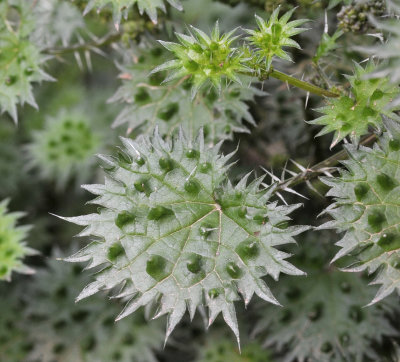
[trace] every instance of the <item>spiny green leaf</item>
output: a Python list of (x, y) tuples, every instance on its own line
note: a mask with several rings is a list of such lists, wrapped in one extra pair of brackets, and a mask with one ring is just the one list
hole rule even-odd
[[(212, 148), (205, 147), (202, 132), (195, 141), (187, 141), (182, 133), (172, 142), (165, 143), (156, 131), (153, 137), (142, 136), (136, 141), (123, 138), (125, 157), (104, 158), (109, 168), (104, 185), (85, 185), (86, 189), (99, 196), (92, 202), (102, 207), (99, 213), (64, 219), (86, 227), (80, 235), (91, 235), (99, 239), (66, 260), (69, 261), (91, 261), (89, 267), (109, 265), (95, 276), (95, 281), (84, 289), (78, 299), (82, 299), (103, 289), (110, 290), (117, 286), (123, 287), (118, 296), (131, 299), (117, 320), (136, 311), (139, 307), (156, 302), (160, 303), (157, 316), (169, 313), (167, 338), (188, 309), (192, 319), (198, 306), (205, 304), (209, 310), (209, 325), (221, 311), (225, 320), (239, 339), (234, 303), (241, 293), (247, 305), (255, 293), (266, 301), (278, 303), (261, 277), (270, 275), (277, 280), (281, 272), (296, 275), (303, 273), (286, 261), (288, 254), (278, 250), (275, 246), (293, 242), (293, 237), (309, 227), (292, 226), (283, 230), (276, 226), (289, 219), (288, 214), (300, 205), (278, 206), (276, 202), (268, 202), (275, 187), (261, 188), (262, 178), (247, 184), (248, 174), (234, 188), (227, 179), (228, 161), (232, 155), (225, 156), (219, 155), (219, 145)], [(172, 167), (163, 167), (161, 160), (168, 160)], [(114, 253), (117, 243), (123, 247)], [(136, 217), (127, 219), (127, 213)]]
[(85, 22), (82, 14), (77, 5), (72, 2), (67, 2), (63, 0), (40, 0), (35, 3), (35, 6), (31, 9), (35, 19), (35, 25), (31, 37), (33, 42), (47, 48), (52, 48), (58, 46), (66, 46), (71, 43), (72, 40), (76, 40), (76, 36), (79, 35), (80, 31), (85, 30)]
[(333, 196), (336, 201), (325, 211), (335, 219), (319, 227), (322, 228), (332, 228), (346, 232), (337, 245), (341, 247), (334, 260), (350, 254), (355, 260), (346, 270), (351, 271), (358, 271), (367, 270), (371, 273), (378, 271), (374, 284), (383, 284), (371, 304), (384, 298), (395, 290), (400, 291), (400, 186), (399, 172), (400, 168), (400, 127), (396, 124), (392, 124), (389, 131), (382, 136), (373, 148), (362, 147), (358, 149), (351, 145), (346, 146), (350, 159), (344, 163), (348, 171), (344, 171), (340, 177), (322, 179), (331, 188), (327, 195)]
[(0, 308), (2, 312), (0, 314), (0, 360), (5, 361), (27, 361), (28, 354), (32, 344), (26, 339), (26, 326), (21, 311), (23, 307), (20, 296), (15, 288), (12, 287), (16, 284), (11, 285), (13, 286), (1, 284), (0, 289)]
[(209, 332), (204, 345), (199, 346), (199, 357), (195, 362), (220, 362), (224, 361), (239, 362), (268, 362), (272, 360), (269, 351), (263, 349), (261, 345), (255, 341), (244, 344), (240, 351), (230, 338), (228, 338), (221, 333), (220, 334)]
[[(385, 42), (380, 42), (372, 46), (359, 46), (356, 48), (371, 57), (382, 60), (377, 67), (372, 75), (378, 77), (388, 77), (389, 81), (394, 84), (398, 84), (400, 80), (400, 58), (399, 53), (394, 49), (399, 49), (400, 45), (400, 19), (396, 16), (389, 19), (390, 20), (382, 21), (374, 20), (374, 25), (379, 29), (383, 31), (386, 36)], [(399, 8), (397, 8), (397, 14), (399, 14)]]
[(84, 15), (94, 8), (100, 9), (109, 4), (112, 6), (113, 12), (113, 22), (118, 30), (122, 16), (127, 19), (129, 10), (132, 6), (137, 5), (139, 10), (140, 14), (146, 13), (150, 18), (153, 23), (157, 23), (157, 9), (161, 9), (162, 11), (166, 12), (166, 2), (177, 9), (182, 11), (182, 6), (178, 0), (89, 0), (89, 1), (84, 11)]
[[(41, 49), (30, 40), (30, 36), (34, 23), (29, 12), (29, 7), (25, 6), (21, 1), (16, 1), (9, 4), (7, 1), (0, 4), (0, 13), (5, 15), (0, 17), (0, 113), (7, 112), (17, 123), (17, 105), (27, 103), (37, 109), (37, 105), (32, 92), (33, 83), (38, 82), (55, 80), (43, 71), (42, 65), (48, 59), (41, 53)], [(18, 28), (14, 29), (12, 28), (7, 18), (11, 5), (16, 5), (12, 8), (17, 11), (19, 18)]]
[(338, 30), (331, 36), (326, 32), (323, 33), (322, 38), (319, 44), (314, 57), (313, 58), (313, 62), (318, 63), (321, 58), (327, 55), (333, 51), (334, 50), (338, 48), (338, 46), (336, 43), (339, 37), (343, 35), (342, 31)]
[[(335, 270), (321, 270), (321, 267), (309, 266), (307, 270), (307, 277), (294, 278), (284, 277), (280, 280), (278, 295), (283, 304), (283, 308), (277, 308), (273, 306), (259, 306), (258, 310), (259, 320), (255, 329), (255, 334), (265, 337), (264, 347), (276, 347), (284, 354), (283, 361), (290, 361), (297, 360), (301, 362), (309, 361), (328, 362), (377, 360), (381, 358), (374, 349), (371, 342), (379, 343), (384, 336), (396, 336), (398, 332), (390, 324), (386, 314), (392, 314), (397, 307), (396, 299), (394, 298), (379, 306), (364, 308), (374, 291), (365, 289), (363, 280), (360, 275), (345, 273)], [(309, 248), (315, 248), (315, 245), (308, 244)]]
[[(100, 295), (78, 304), (73, 303), (75, 296), (89, 281), (88, 273), (83, 274), (80, 265), (59, 262), (55, 259), (66, 255), (56, 248), (53, 252), (47, 264), (47, 268), (39, 269), (35, 278), (24, 293), (23, 297), (27, 305), (25, 313), (25, 327), (28, 339), (34, 346), (25, 360), (34, 361), (39, 360), (44, 362), (57, 361), (91, 362), (102, 361), (123, 361), (156, 362), (155, 350), (159, 350), (162, 346), (164, 334), (162, 323), (157, 321), (147, 322), (143, 313), (138, 313), (124, 320), (116, 326), (114, 322), (114, 316), (121, 307), (115, 301), (111, 303)], [(77, 250), (75, 245), (68, 251), (71, 253)]]
[(325, 106), (316, 110), (324, 115), (308, 123), (325, 126), (318, 135), (323, 135), (334, 131), (334, 137), (331, 146), (332, 147), (349, 135), (354, 142), (358, 142), (359, 138), (368, 132), (368, 128), (372, 126), (378, 131), (382, 129), (383, 123), (383, 116), (396, 120), (400, 119), (393, 111), (399, 109), (399, 107), (390, 103), (399, 95), (399, 86), (390, 84), (389, 78), (375, 78), (366, 77), (373, 72), (375, 65), (371, 62), (364, 68), (355, 63), (355, 71), (353, 76), (347, 76), (348, 80), (351, 86), (351, 96), (343, 95), (338, 98), (327, 99)]

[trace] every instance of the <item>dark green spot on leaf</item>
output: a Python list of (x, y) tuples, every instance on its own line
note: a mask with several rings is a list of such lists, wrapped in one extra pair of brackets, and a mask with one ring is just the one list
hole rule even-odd
[(135, 215), (127, 211), (122, 211), (124, 212), (119, 213), (115, 220), (115, 223), (121, 230), (125, 225), (133, 223), (135, 219)]
[(387, 252), (395, 250), (400, 249), (400, 236), (396, 234), (390, 233), (386, 233), (381, 236), (377, 243), (381, 248)]
[(190, 159), (198, 159), (200, 155), (200, 154), (197, 150), (193, 149), (191, 149), (186, 152), (186, 157)]
[(196, 254), (192, 254), (188, 259), (187, 268), (190, 272), (196, 274), (200, 272), (202, 267), (202, 258), (201, 256)]
[(158, 206), (156, 207), (151, 209), (148, 215), (148, 219), (151, 220), (160, 220), (160, 219), (173, 214), (172, 210), (169, 209), (162, 206)]
[(368, 215), (368, 223), (373, 231), (376, 232), (378, 232), (382, 230), (383, 225), (382, 225), (386, 220), (386, 219), (383, 213), (379, 211), (375, 210)]
[(168, 263), (166, 259), (161, 256), (157, 255), (152, 255), (147, 262), (146, 267), (146, 272), (153, 278), (158, 281), (159, 281), (163, 279), (167, 276), (167, 272), (166, 270)]
[(117, 242), (110, 247), (108, 251), (108, 259), (111, 261), (115, 261), (119, 256), (123, 255), (125, 251), (124, 250), (123, 246), (119, 243)]
[(354, 192), (357, 200), (360, 201), (365, 197), (369, 190), (369, 186), (367, 184), (363, 183), (358, 183), (354, 188)]
[(221, 293), (221, 292), (220, 288), (213, 288), (208, 291), (208, 294), (211, 299), (214, 299), (218, 297)]
[(170, 104), (169, 104), (160, 110), (157, 114), (158, 118), (163, 119), (161, 120), (167, 121), (171, 120), (173, 117), (173, 116), (177, 114), (179, 110), (179, 104), (177, 103), (172, 103)]
[(400, 150), (400, 140), (398, 139), (391, 139), (389, 142), (389, 147), (392, 151), (396, 151)]
[(364, 316), (362, 308), (359, 306), (357, 306), (355, 305), (350, 307), (348, 317), (354, 321), (354, 322), (359, 323), (364, 319)]
[(159, 163), (160, 168), (167, 172), (172, 171), (174, 167), (174, 163), (171, 159), (163, 157), (164, 158), (160, 158)]
[(230, 277), (234, 279), (239, 279), (242, 275), (242, 271), (238, 265), (233, 262), (229, 262), (226, 267), (226, 270)]
[(382, 189), (388, 191), (392, 190), (396, 185), (395, 181), (389, 176), (387, 174), (381, 173), (383, 174), (379, 174), (376, 178), (377, 182)]
[(211, 164), (208, 162), (204, 162), (199, 165), (199, 171), (202, 173), (206, 173), (210, 171), (211, 169)]
[(195, 180), (189, 180), (185, 182), (184, 187), (185, 189), (189, 194), (196, 195), (199, 193), (200, 189), (200, 184)]
[(259, 253), (259, 247), (257, 243), (257, 240), (253, 239), (249, 239), (242, 242), (237, 246), (236, 251), (240, 257), (244, 260), (248, 260), (257, 257)]

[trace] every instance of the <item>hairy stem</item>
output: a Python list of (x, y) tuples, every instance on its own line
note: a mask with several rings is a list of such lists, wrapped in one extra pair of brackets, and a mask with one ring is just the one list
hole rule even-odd
[[(292, 187), (312, 179), (322, 174), (331, 168), (337, 165), (340, 161), (348, 158), (348, 152), (344, 149), (339, 152), (322, 161), (310, 168), (308, 168), (299, 174), (281, 182), (278, 186), (277, 190), (283, 190), (288, 187)], [(375, 142), (377, 138), (376, 134), (372, 134), (364, 138), (360, 143), (360, 145), (369, 145)]]
[(291, 76), (279, 71), (272, 69), (268, 75), (275, 78), (292, 85), (317, 95), (329, 97), (331, 98), (340, 96), (339, 94), (319, 87), (307, 82), (303, 81)]
[(259, 80), (263, 81), (271, 77), (275, 78), (287, 83), (304, 90), (311, 93), (321, 96), (332, 98), (339, 97), (341, 94), (328, 90), (322, 88), (307, 82), (296, 78), (287, 74), (274, 69), (272, 66), (269, 70), (263, 69), (259, 69), (256, 71), (243, 72), (241, 73), (249, 76), (253, 76), (258, 75)]

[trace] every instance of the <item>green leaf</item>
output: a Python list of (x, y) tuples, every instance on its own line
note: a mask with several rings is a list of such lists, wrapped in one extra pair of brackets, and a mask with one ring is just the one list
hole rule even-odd
[(0, 281), (11, 281), (11, 275), (13, 271), (25, 274), (33, 274), (34, 270), (23, 264), (22, 259), (27, 256), (37, 254), (36, 251), (26, 246), (25, 239), (30, 228), (29, 226), (18, 226), (16, 225), (19, 218), (23, 216), (23, 214), (18, 212), (8, 213), (8, 200), (3, 200), (0, 204)]
[[(98, 196), (93, 202), (101, 206), (99, 213), (63, 219), (86, 227), (79, 235), (84, 236), (92, 235), (97, 240), (66, 260), (73, 262), (90, 260), (90, 269), (99, 265), (107, 266), (95, 275), (95, 281), (87, 286), (79, 296), (78, 300), (103, 290), (110, 290), (118, 286), (120, 290), (118, 296), (129, 300), (118, 320), (136, 311), (139, 307), (159, 302), (157, 317), (169, 313), (167, 338), (188, 309), (192, 319), (198, 306), (205, 305), (209, 310), (209, 325), (220, 313), (239, 339), (234, 303), (242, 295), (247, 305), (254, 293), (270, 303), (278, 303), (262, 278), (268, 274), (276, 280), (281, 272), (296, 275), (303, 273), (284, 260), (290, 255), (275, 248), (275, 246), (293, 242), (293, 236), (309, 228), (305, 226), (294, 226), (283, 229), (276, 226), (289, 219), (288, 215), (300, 205), (280, 206), (269, 200), (276, 186), (261, 187), (262, 178), (247, 184), (248, 175), (233, 187), (227, 178), (228, 162), (232, 155), (224, 156), (219, 154), (220, 144), (209, 149), (205, 146), (202, 132), (195, 141), (187, 141), (182, 133), (172, 142), (164, 142), (156, 130), (153, 137), (142, 136), (136, 141), (123, 138), (125, 156), (114, 158), (103, 158), (108, 167), (108, 174), (104, 185), (85, 185), (87, 190)], [(115, 244), (122, 245), (116, 258), (108, 258), (111, 251), (114, 257)], [(127, 213), (133, 217), (126, 218)]]
[(84, 11), (84, 15), (85, 15), (94, 8), (100, 9), (109, 4), (112, 6), (113, 12), (113, 22), (118, 30), (121, 18), (127, 19), (129, 10), (132, 6), (137, 5), (140, 14), (146, 13), (149, 17), (153, 23), (157, 23), (157, 10), (160, 9), (164, 12), (166, 12), (166, 2), (177, 9), (182, 11), (182, 6), (178, 0), (111, 0), (89, 0), (89, 1)]
[(346, 146), (350, 159), (344, 163), (348, 171), (343, 171), (339, 178), (323, 178), (324, 182), (331, 187), (327, 195), (335, 198), (333, 203), (326, 211), (334, 220), (324, 224), (319, 228), (334, 228), (340, 232), (345, 231), (343, 238), (336, 244), (341, 247), (333, 261), (348, 255), (352, 257), (355, 262), (344, 270), (357, 271), (367, 270), (371, 273), (378, 271), (373, 284), (383, 284), (371, 304), (384, 298), (395, 290), (400, 291), (400, 187), (399, 171), (400, 167), (400, 127), (396, 124), (391, 124), (388, 132), (384, 134), (373, 148), (362, 147), (358, 149), (352, 145)]
[(318, 46), (314, 57), (313, 58), (313, 62), (318, 63), (321, 58), (326, 56), (334, 50), (338, 48), (338, 46), (336, 43), (339, 37), (343, 36), (343, 31), (338, 30), (331, 36), (326, 32), (323, 33), (322, 38)]
[(240, 362), (267, 362), (272, 361), (269, 351), (263, 349), (259, 343), (252, 341), (244, 344), (240, 350), (237, 345), (236, 347), (232, 340), (222, 333), (218, 333), (208, 332), (204, 345), (199, 345), (199, 357), (195, 362), (219, 362), (223, 361)]
[(87, 33), (83, 16), (78, 6), (71, 2), (66, 2), (63, 0), (39, 0), (32, 9), (35, 20), (35, 25), (30, 39), (36, 44), (48, 48), (53, 48), (59, 46), (65, 47), (73, 41), (79, 39), (81, 30)]
[[(90, 280), (89, 274), (82, 273), (82, 269), (79, 265), (68, 263), (61, 263), (55, 259), (66, 256), (56, 247), (44, 268), (38, 269), (36, 277), (22, 295), (26, 305), (25, 320), (26, 342), (31, 342), (33, 346), (26, 360), (90, 362), (101, 361), (123, 361), (152, 362), (156, 361), (155, 351), (162, 348), (164, 333), (162, 323), (155, 321), (146, 321), (143, 313), (138, 313), (124, 320), (115, 327), (114, 316), (121, 307), (116, 301), (111, 302), (106, 300), (102, 294), (78, 304), (73, 303), (75, 296)], [(77, 250), (76, 245), (69, 249), (69, 254)]]
[[(381, 60), (381, 61), (375, 70), (372, 76), (381, 77), (388, 77), (389, 81), (394, 84), (398, 84), (400, 80), (400, 58), (399, 53), (394, 50), (400, 48), (400, 21), (397, 16), (389, 20), (383, 21), (374, 20), (373, 24), (386, 35), (385, 41), (371, 46), (358, 46), (357, 50), (361, 51), (371, 57)], [(397, 8), (397, 14), (399, 14), (399, 8)], [(391, 5), (393, 8), (394, 4), (392, 1)]]
[(324, 115), (308, 123), (324, 126), (317, 136), (320, 136), (334, 131), (334, 135), (331, 148), (348, 136), (355, 142), (358, 142), (361, 136), (367, 133), (369, 127), (373, 127), (379, 132), (383, 126), (383, 116), (396, 120), (400, 119), (393, 111), (400, 109), (400, 106), (391, 103), (399, 94), (399, 86), (390, 84), (389, 79), (384, 77), (378, 78), (369, 76), (375, 68), (373, 63), (369, 62), (365, 68), (355, 63), (355, 71), (353, 76), (347, 76), (349, 82), (351, 86), (351, 96), (343, 95), (338, 98), (333, 98), (327, 99), (324, 107), (316, 109)]
[(265, 340), (263, 346), (277, 348), (284, 361), (319, 361), (328, 362), (380, 360), (380, 348), (383, 339), (399, 333), (389, 324), (398, 309), (397, 298), (393, 296), (378, 305), (366, 308), (365, 305), (374, 294), (373, 288), (365, 288), (364, 281), (369, 278), (364, 274), (344, 273), (328, 263), (335, 249), (332, 241), (335, 237), (335, 232), (329, 231), (317, 232), (313, 231), (303, 235), (299, 241), (301, 249), (296, 255), (293, 262), (307, 272), (307, 276), (298, 278), (283, 277), (274, 291), (283, 303), (283, 308), (267, 305), (256, 305), (256, 315), (258, 319), (253, 334)]
[(17, 12), (19, 21), (17, 29), (11, 28), (10, 21), (6, 18), (11, 7), (7, 2), (0, 3), (0, 13), (5, 15), (0, 18), (0, 113), (8, 112), (16, 124), (18, 119), (17, 112), (17, 105), (27, 103), (33, 107), (38, 108), (32, 92), (33, 84), (38, 82), (55, 80), (45, 72), (42, 67), (47, 58), (41, 53), (41, 49), (31, 41), (30, 36), (35, 23), (30, 14), (27, 7), (19, 1), (15, 1), (12, 8)]
[(0, 307), (2, 312), (0, 314), (0, 359), (3, 361), (26, 361), (30, 346), (30, 344), (26, 337), (26, 325), (24, 322), (21, 311), (23, 307), (20, 296), (16, 288), (12, 287), (18, 284), (8, 285), (4, 285), (4, 282), (0, 287)]
[(376, 360), (380, 360), (380, 357), (371, 345), (371, 341), (379, 343), (384, 336), (397, 336), (397, 331), (392, 327), (387, 319), (387, 313), (392, 314), (397, 303), (394, 298), (390, 303), (364, 308), (371, 295), (370, 291), (365, 289), (363, 280), (359, 275), (345, 273), (335, 270), (323, 270), (315, 268), (307, 271), (307, 277), (293, 278), (285, 277), (280, 280), (278, 296), (285, 306), (281, 309), (274, 306), (258, 307), (258, 321), (255, 328), (255, 334), (263, 337), (265, 340), (263, 345), (270, 348), (275, 347), (283, 354), (283, 361), (324, 361), (329, 362)]

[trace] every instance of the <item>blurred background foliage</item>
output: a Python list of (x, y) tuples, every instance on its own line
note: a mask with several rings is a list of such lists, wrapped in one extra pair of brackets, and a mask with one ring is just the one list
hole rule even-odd
[[(150, 71), (163, 61), (148, 59), (160, 55), (156, 39), (173, 40), (173, 31), (184, 32), (188, 23), (209, 32), (217, 20), (223, 31), (238, 27), (238, 33), (255, 26), (254, 15), (266, 16), (279, 6), (285, 11), (297, 7), (294, 18), (308, 18), (311, 30), (295, 36), (302, 48), (289, 50), (294, 62), (277, 61), (276, 65), (279, 69), (322, 87), (348, 87), (344, 74), (352, 74), (353, 61), (362, 61), (371, 49), (380, 49), (380, 57), (387, 60), (380, 72), (398, 74), (398, 59), (388, 48), (397, 46), (400, 25), (393, 14), (397, 4), (388, 7), (384, 1), (318, 0), (182, 0), (183, 13), (167, 4), (165, 13), (158, 8), (158, 23), (154, 23), (135, 6), (130, 8), (118, 31), (114, 27), (112, 7), (105, 7), (98, 15), (94, 10), (82, 17), (87, 1), (32, 0), (30, 11), (24, 12), (21, 22), (26, 22), (30, 40), (41, 58), (30, 60), (41, 77), (55, 80), (39, 84), (25, 70), (35, 100), (27, 93), (25, 105), (17, 105), (18, 127), (14, 123), (17, 114), (10, 108), (0, 116), (0, 200), (9, 199), (8, 210), (24, 212), (17, 225), (33, 225), (23, 240), (41, 254), (25, 257), (24, 263), (37, 271), (32, 275), (12, 274), (12, 283), (0, 282), (0, 360), (7, 362), (34, 361), (175, 361), (223, 362), (314, 361), (396, 361), (396, 342), (400, 343), (398, 296), (394, 296), (372, 308), (362, 308), (369, 300), (360, 284), (360, 279), (369, 279), (364, 275), (342, 274), (329, 262), (335, 253), (336, 234), (327, 232), (306, 233), (290, 251), (297, 255), (292, 263), (309, 273), (309, 278), (285, 277), (273, 290), (285, 307), (279, 308), (255, 301), (250, 304), (244, 319), (242, 307), (238, 308), (243, 343), (241, 355), (227, 326), (217, 322), (210, 332), (205, 330), (204, 315), (198, 315), (192, 324), (185, 318), (164, 347), (164, 322), (146, 321), (151, 313), (147, 310), (116, 323), (112, 320), (122, 307), (100, 295), (75, 304), (74, 299), (87, 283), (87, 274), (77, 267), (55, 260), (85, 245), (85, 237), (71, 241), (80, 229), (49, 214), (70, 216), (89, 211), (94, 205), (83, 206), (90, 196), (79, 188), (80, 184), (102, 182), (103, 175), (95, 153), (114, 154), (119, 135), (133, 137), (152, 126), (150, 118), (155, 117), (169, 135), (181, 123), (193, 121), (185, 118), (186, 108), (194, 107), (193, 114), (201, 114), (200, 124), (215, 122), (219, 137), (214, 137), (210, 126), (208, 142), (225, 137), (224, 152), (232, 151), (239, 142), (236, 167), (231, 170), (231, 180), (239, 180), (246, 172), (263, 167), (280, 176), (317, 163), (335, 153), (329, 150), (331, 135), (314, 139), (320, 127), (305, 123), (316, 118), (322, 99), (273, 79), (254, 85), (245, 92), (229, 88), (220, 95), (208, 91), (198, 95), (193, 106), (183, 90), (157, 114), (149, 116), (148, 99), (157, 103), (165, 91), (154, 90), (163, 78), (149, 76)], [(294, 215), (296, 223), (318, 225), (325, 219), (315, 217), (329, 202), (323, 197), (326, 187), (316, 178), (307, 184), (299, 185), (296, 190), (312, 201)], [(0, 65), (9, 40), (0, 35)], [(7, 236), (2, 228), (4, 215), (0, 212), (0, 245)], [(299, 202), (299, 196), (284, 194), (287, 202)], [(15, 6), (28, 6), (25, 2), (9, 1)], [(340, 326), (332, 325), (333, 317), (341, 322)], [(389, 31), (388, 43), (381, 42)]]

